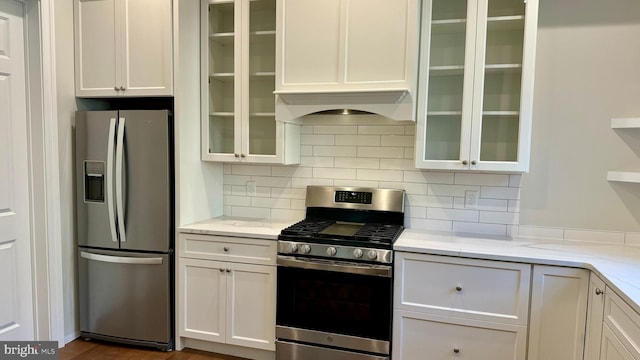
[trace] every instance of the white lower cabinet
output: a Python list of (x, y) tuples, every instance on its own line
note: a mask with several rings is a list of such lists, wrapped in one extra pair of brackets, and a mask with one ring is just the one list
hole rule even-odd
[(640, 314), (635, 311), (617, 294), (608, 287), (605, 292), (604, 320), (602, 331), (601, 353), (600, 360), (620, 359), (629, 360), (640, 360)]
[(592, 272), (590, 275), (587, 318), (585, 341), (585, 345), (584, 360), (599, 360), (600, 358), (603, 324), (606, 285), (602, 279)]
[(604, 324), (602, 330), (602, 338), (600, 358), (602, 360), (637, 360), (638, 358), (633, 357), (631, 353), (627, 350), (621, 341), (611, 330), (608, 325)]
[(526, 349), (531, 265), (526, 264), (396, 252), (395, 267), (393, 360), (409, 360), (427, 358), (434, 360), (458, 358), (501, 360), (526, 360)]
[[(275, 265), (257, 265), (250, 262), (256, 258), (256, 242), (265, 241), (265, 249), (273, 249), (273, 256), (275, 260), (275, 241), (252, 239), (246, 239), (246, 244), (239, 238), (228, 238), (213, 236), (181, 234), (179, 250), (182, 256), (178, 259), (178, 337), (188, 338), (271, 351), (275, 351), (275, 317), (276, 269)], [(188, 258), (183, 255), (198, 253), (183, 244), (188, 244), (196, 238), (199, 246), (191, 248), (200, 250), (201, 258)], [(229, 261), (211, 260), (212, 255), (216, 258), (228, 256)], [(216, 252), (217, 247), (221, 248), (222, 255)], [(259, 258), (264, 262), (264, 253)], [(269, 242), (274, 243), (273, 247), (269, 246)]]
[(446, 359), (465, 358), (477, 360), (525, 360), (526, 346), (526, 327), (471, 320), (465, 320), (414, 312), (394, 310), (394, 319), (393, 359), (431, 359), (435, 360)]
[(589, 282), (589, 271), (582, 269), (551, 266), (534, 265), (531, 298), (531, 309), (529, 329), (529, 343), (528, 360), (582, 360), (584, 344), (587, 307), (587, 297)]

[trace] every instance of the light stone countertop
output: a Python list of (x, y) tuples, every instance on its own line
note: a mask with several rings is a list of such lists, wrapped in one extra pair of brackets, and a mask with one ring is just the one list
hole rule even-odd
[(237, 237), (241, 237), (265, 239), (276, 240), (281, 230), (297, 222), (296, 220), (287, 221), (283, 220), (275, 220), (233, 217), (220, 217), (178, 227), (178, 231), (184, 233), (189, 233)]
[(640, 314), (640, 247), (618, 244), (572, 241), (560, 241), (539, 239), (511, 238), (497, 239), (493, 237), (478, 235), (442, 233), (406, 229), (394, 244), (394, 250), (418, 253), (527, 263), (584, 268), (593, 271), (598, 275)]
[[(575, 267), (591, 270), (597, 274), (640, 314), (640, 246), (588, 242), (517, 238), (506, 238), (498, 239), (492, 236), (423, 231), (410, 229), (405, 229), (394, 245), (394, 250), (437, 255), (453, 256), (480, 259)], [(281, 230), (298, 221), (272, 220), (232, 217), (219, 217), (179, 227), (178, 232), (237, 237), (243, 237), (276, 240)]]

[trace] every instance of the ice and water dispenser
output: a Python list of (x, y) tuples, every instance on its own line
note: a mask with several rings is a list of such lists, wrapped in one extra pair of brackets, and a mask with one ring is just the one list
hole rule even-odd
[(99, 202), (104, 203), (105, 197), (105, 163), (100, 161), (84, 161), (84, 185), (85, 189), (84, 194), (84, 198), (85, 202)]

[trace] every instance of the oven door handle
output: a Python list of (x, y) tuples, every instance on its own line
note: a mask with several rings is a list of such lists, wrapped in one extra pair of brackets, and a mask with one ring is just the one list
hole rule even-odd
[(312, 259), (295, 257), (278, 255), (277, 260), (277, 266), (296, 268), (338, 272), (373, 276), (386, 277), (390, 278), (392, 275), (392, 267), (388, 265), (382, 265), (360, 264), (334, 261), (330, 260), (316, 259)]

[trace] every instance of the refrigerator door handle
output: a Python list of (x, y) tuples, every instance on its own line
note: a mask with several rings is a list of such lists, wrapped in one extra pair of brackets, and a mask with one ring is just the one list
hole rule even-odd
[(113, 181), (114, 153), (114, 145), (116, 125), (116, 118), (110, 118), (107, 146), (106, 183), (106, 187), (105, 194), (109, 221), (109, 225), (112, 241), (117, 242), (118, 241), (116, 229), (116, 223), (114, 214), (114, 210), (112, 189), (113, 189), (111, 181)]
[(92, 253), (81, 251), (81, 257), (90, 260), (112, 263), (128, 264), (141, 265), (160, 265), (163, 263), (163, 259), (161, 257), (157, 258), (146, 258), (128, 257), (124, 257), (104, 255)]
[(125, 124), (125, 118), (120, 117), (118, 123), (118, 128), (116, 146), (115, 184), (116, 192), (116, 204), (118, 223), (118, 228), (121, 242), (126, 242), (124, 207), (122, 176), (123, 168), (123, 155)]

